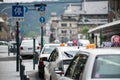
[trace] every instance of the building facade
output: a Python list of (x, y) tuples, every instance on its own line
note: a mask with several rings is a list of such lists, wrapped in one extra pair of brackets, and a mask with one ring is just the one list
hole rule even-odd
[[(52, 34), (53, 32), (53, 36), (63, 42), (67, 42), (67, 41), (80, 38), (84, 38), (82, 37), (81, 37), (83, 28), (86, 26), (90, 27), (88, 28), (93, 28), (99, 25), (105, 24), (108, 23), (108, 1), (106, 0), (98, 0), (100, 1), (92, 0), (85, 0), (81, 3), (75, 3), (69, 4), (67, 5), (65, 10), (63, 14), (61, 15), (59, 20), (52, 20), (51, 29)], [(54, 29), (53, 27), (54, 25)]]
[(7, 15), (5, 14), (1, 15), (0, 16), (0, 20), (1, 18), (0, 23), (0, 40), (9, 41), (11, 37), (10, 31), (10, 27), (7, 22)]

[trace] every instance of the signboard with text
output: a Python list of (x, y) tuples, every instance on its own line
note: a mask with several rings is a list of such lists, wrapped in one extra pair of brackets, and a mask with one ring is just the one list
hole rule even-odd
[(13, 20), (18, 21), (24, 21), (24, 7), (20, 5), (13, 5), (12, 8), (12, 12)]

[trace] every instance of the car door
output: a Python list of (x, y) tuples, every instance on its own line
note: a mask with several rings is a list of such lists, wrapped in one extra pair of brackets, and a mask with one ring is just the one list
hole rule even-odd
[(49, 70), (50, 74), (50, 78), (53, 80), (54, 80), (58, 79), (56, 78), (56, 74), (54, 70), (57, 66), (58, 68), (59, 56), (59, 52), (57, 48), (56, 48), (52, 54), (53, 54), (52, 59), (54, 60), (49, 63), (49, 67), (50, 69)]
[(48, 61), (45, 65), (45, 78), (46, 80), (50, 80), (50, 66), (52, 61), (54, 61), (53, 56), (54, 58), (54, 54), (53, 54), (55, 50), (53, 50), (49, 57)]
[(82, 73), (83, 75), (85, 65), (88, 58), (88, 56), (83, 54), (79, 54), (79, 55), (74, 57), (74, 58), (70, 64), (70, 65), (67, 70), (65, 74), (65, 78), (64, 76), (63, 80), (82, 80)]
[(57, 52), (55, 48), (50, 55), (48, 61), (48, 62), (45, 66), (45, 74), (46, 80), (50, 80), (51, 77), (52, 79), (51, 75), (55, 75), (54, 74), (53, 70), (54, 71), (55, 62), (57, 57), (56, 53), (57, 55)]

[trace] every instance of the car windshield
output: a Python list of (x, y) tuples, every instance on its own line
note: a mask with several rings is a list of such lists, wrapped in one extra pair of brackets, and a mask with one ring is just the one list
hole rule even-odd
[(50, 54), (52, 52), (55, 47), (45, 47), (42, 54)]
[(105, 56), (101, 55), (103, 56), (97, 56), (95, 60), (95, 63), (93, 69), (92, 78), (120, 78), (120, 55), (103, 55)]
[(75, 50), (77, 51), (64, 51), (62, 55), (63, 57), (67, 57), (70, 58), (74, 57), (74, 55), (79, 51)]
[[(24, 41), (23, 40), (22, 45), (33, 45), (33, 40), (27, 40), (29, 41)], [(37, 40), (36, 43), (38, 46)]]

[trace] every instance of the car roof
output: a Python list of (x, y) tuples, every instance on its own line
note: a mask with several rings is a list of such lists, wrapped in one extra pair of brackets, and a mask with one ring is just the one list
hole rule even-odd
[(80, 49), (76, 46), (60, 46), (55, 48), (59, 49), (61, 51), (67, 51), (74, 50), (78, 50)]
[(80, 52), (78, 54), (82, 54), (80, 53), (81, 51), (86, 52), (89, 54), (96, 55), (100, 55), (113, 54), (120, 54), (120, 48), (98, 48), (94, 49), (85, 49), (78, 51)]
[(48, 44), (44, 44), (44, 46), (48, 46), (57, 45), (59, 46), (61, 44), (50, 43)]

